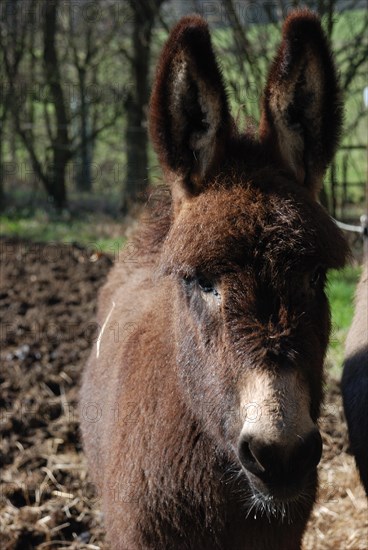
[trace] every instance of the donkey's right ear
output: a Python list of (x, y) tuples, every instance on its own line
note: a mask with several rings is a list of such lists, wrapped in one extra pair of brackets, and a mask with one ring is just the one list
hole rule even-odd
[(200, 192), (209, 176), (223, 157), (226, 140), (231, 130), (232, 123), (222, 78), (213, 51), (207, 24), (202, 17), (194, 15), (182, 18), (172, 31), (159, 60), (150, 106), (150, 130), (153, 143), (164, 171), (169, 171), (179, 176), (181, 194), (196, 194)]

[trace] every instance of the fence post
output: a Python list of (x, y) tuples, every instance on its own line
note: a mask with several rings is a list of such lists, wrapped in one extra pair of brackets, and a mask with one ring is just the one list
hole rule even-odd
[(368, 214), (365, 214), (360, 217), (360, 220), (362, 229), (363, 245), (363, 261), (368, 260)]

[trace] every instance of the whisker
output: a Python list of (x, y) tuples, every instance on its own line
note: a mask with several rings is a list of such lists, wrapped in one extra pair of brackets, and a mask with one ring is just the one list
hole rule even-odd
[(233, 463), (226, 468), (222, 476), (221, 481), (228, 486), (232, 494), (233, 494), (244, 511), (244, 516), (247, 519), (253, 516), (254, 519), (265, 517), (269, 522), (276, 521), (290, 525), (299, 518), (305, 517), (305, 510), (313, 504), (313, 496), (306, 491), (305, 487), (297, 496), (290, 498), (280, 499), (271, 495), (266, 495), (251, 486), (248, 478), (243, 468), (235, 463)]

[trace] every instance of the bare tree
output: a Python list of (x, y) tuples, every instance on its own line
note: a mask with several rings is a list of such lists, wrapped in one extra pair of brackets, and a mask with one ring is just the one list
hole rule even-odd
[[(97, 21), (85, 18), (81, 21), (77, 32), (71, 18), (75, 16), (70, 9), (71, 5), (55, 0), (51, 0), (46, 3), (41, 0), (35, 0), (34, 4), (38, 7), (36, 20), (26, 19), (27, 29), (27, 55), (21, 67), (20, 77), (25, 84), (21, 90), (10, 70), (6, 74), (14, 93), (11, 103), (16, 129), (30, 158), (34, 173), (43, 185), (58, 211), (67, 205), (67, 169), (70, 162), (77, 158), (80, 169), (79, 180), (88, 175), (91, 159), (88, 154), (98, 136), (117, 123), (124, 109), (123, 102), (111, 101), (110, 88), (103, 73), (107, 66), (101, 60), (110, 46), (113, 36), (108, 19), (111, 14), (106, 14), (107, 21), (102, 17)], [(78, 131), (72, 132), (77, 120), (79, 127)], [(40, 92), (35, 100), (35, 88)], [(75, 101), (77, 108), (72, 109)]]
[(48, 187), (49, 194), (54, 198), (56, 207), (61, 208), (65, 206), (66, 199), (65, 175), (67, 164), (71, 158), (69, 130), (69, 124), (70, 122), (68, 108), (62, 84), (62, 78), (59, 59), (57, 51), (56, 42), (57, 29), (56, 28), (59, 0), (50, 0), (45, 6), (45, 10), (43, 28), (43, 38), (44, 42), (43, 53), (43, 57), (46, 81), (49, 88), (55, 112), (55, 131), (50, 133), (52, 153), (52, 161), (51, 165), (47, 167), (48, 173), (45, 181)]
[[(116, 28), (113, 22), (116, 15), (114, 11), (116, 4), (111, 4), (105, 0), (100, 0), (94, 4), (95, 10), (99, 9), (97, 17), (86, 18), (82, 13), (73, 11), (73, 4), (68, 4), (67, 23), (63, 29), (68, 37), (70, 46), (70, 61), (76, 73), (76, 87), (71, 98), (73, 111), (74, 141), (76, 141), (76, 180), (77, 188), (82, 191), (90, 191), (92, 186), (91, 166), (92, 162), (94, 140), (111, 125), (117, 126), (124, 111), (125, 88), (123, 84), (125, 78), (120, 76), (118, 83), (114, 77), (111, 81), (106, 81), (107, 65), (107, 52), (111, 59), (115, 55)], [(122, 11), (125, 3), (121, 2), (119, 6)]]
[(23, 18), (20, 15), (20, 0), (7, 0), (3, 3), (0, 24), (0, 76), (1, 82), (0, 105), (0, 209), (5, 208), (5, 199), (3, 183), (5, 170), (3, 152), (4, 154), (5, 130), (10, 115), (15, 93), (15, 86), (17, 81), (20, 64), (25, 54), (26, 42), (26, 25)]
[[(126, 138), (127, 162), (126, 177), (121, 209), (123, 213), (127, 212), (132, 204), (149, 184), (148, 159), (147, 112), (150, 90), (150, 68), (152, 31), (161, 6), (165, 0), (129, 0), (129, 4), (132, 14), (132, 49), (128, 56), (131, 69), (132, 85), (126, 100), (126, 114), (127, 118), (125, 140)], [(127, 51), (121, 51), (126, 55)]]
[[(47, 193), (53, 200), (56, 208), (61, 210), (67, 203), (65, 180), (66, 167), (71, 157), (69, 131), (69, 114), (65, 96), (62, 85), (62, 75), (56, 41), (59, 0), (52, 0), (43, 4), (42, 8), (37, 11), (38, 15), (42, 15), (42, 20), (37, 18), (28, 20), (27, 36), (28, 40), (28, 54), (27, 65), (22, 67), (22, 76), (25, 82), (24, 90), (18, 89), (13, 99), (12, 108), (16, 128), (25, 148), (28, 151), (34, 172), (44, 185)], [(39, 134), (40, 118), (35, 124), (33, 91), (40, 67), (36, 66), (38, 60), (36, 50), (38, 46), (42, 47), (42, 60), (43, 64), (42, 73), (48, 92), (43, 99), (44, 115), (47, 131), (48, 142)], [(16, 82), (12, 75), (8, 73), (8, 79), (15, 92)], [(36, 45), (37, 31), (40, 31), (40, 44)], [(38, 139), (42, 140), (44, 147), (40, 147)], [(42, 155), (41, 149), (46, 150), (46, 155)], [(24, 12), (20, 15), (24, 20)], [(36, 1), (37, 5), (40, 9), (40, 4)]]

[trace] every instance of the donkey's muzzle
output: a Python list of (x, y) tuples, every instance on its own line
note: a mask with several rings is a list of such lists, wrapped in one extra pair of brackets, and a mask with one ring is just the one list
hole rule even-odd
[(322, 452), (322, 441), (321, 436), (318, 430), (314, 429), (307, 436), (303, 437), (298, 436), (297, 441), (290, 446), (274, 443), (267, 443), (258, 438), (253, 435), (248, 437), (244, 432), (240, 438), (238, 452), (240, 461), (245, 470), (246, 470), (258, 478), (268, 487), (277, 491), (285, 489), (292, 486), (299, 485), (311, 471), (315, 469), (321, 458)]

